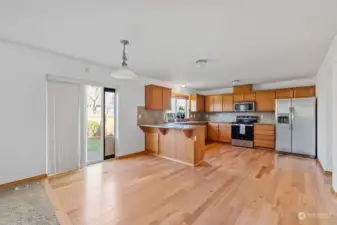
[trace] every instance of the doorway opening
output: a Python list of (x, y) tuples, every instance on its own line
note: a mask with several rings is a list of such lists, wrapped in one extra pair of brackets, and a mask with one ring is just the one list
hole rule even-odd
[(95, 86), (90, 86), (85, 86), (86, 100), (85, 118), (86, 130), (86, 163), (92, 163), (115, 157), (115, 90), (110, 88), (106, 88)]
[(104, 120), (103, 124), (104, 128), (104, 140), (103, 138), (104, 146), (104, 160), (115, 157), (115, 90), (110, 88), (104, 88), (104, 92), (103, 99), (104, 105), (103, 103), (104, 111), (103, 109), (104, 115), (103, 120)]

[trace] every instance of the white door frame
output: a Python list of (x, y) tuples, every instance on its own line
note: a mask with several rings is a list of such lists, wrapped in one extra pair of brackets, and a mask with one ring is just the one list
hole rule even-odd
[[(119, 115), (118, 111), (119, 109), (118, 105), (119, 93), (119, 86), (110, 84), (93, 81), (83, 79), (79, 79), (60, 76), (58, 76), (51, 74), (46, 74), (46, 91), (49, 91), (47, 86), (48, 80), (53, 81), (73, 83), (80, 84), (80, 89), (82, 93), (80, 100), (80, 105), (83, 106), (86, 104), (85, 91), (85, 85), (96, 86), (103, 88), (103, 87), (115, 89), (115, 110), (114, 115), (116, 119), (115, 122), (115, 156), (118, 155), (119, 150), (118, 147), (119, 146), (118, 139), (119, 134), (118, 130), (119, 124)], [(86, 160), (86, 131), (87, 127), (85, 119), (86, 117), (86, 113), (81, 106), (80, 115), (80, 126), (84, 128), (80, 130), (80, 137), (79, 152), (82, 149), (80, 160), (80, 166), (83, 167), (87, 165)], [(46, 140), (48, 137), (48, 111), (46, 108)], [(46, 141), (46, 161), (47, 159), (46, 170), (48, 167), (48, 146)], [(103, 141), (104, 135), (101, 135), (101, 140), (103, 144)], [(104, 117), (104, 111), (101, 116)], [(48, 100), (46, 106), (48, 108)], [(101, 132), (103, 128), (101, 125)], [(104, 152), (102, 148), (102, 155)], [(83, 150), (85, 152), (83, 155)], [(103, 156), (103, 161), (104, 159), (104, 154)], [(104, 91), (101, 92), (104, 94)]]

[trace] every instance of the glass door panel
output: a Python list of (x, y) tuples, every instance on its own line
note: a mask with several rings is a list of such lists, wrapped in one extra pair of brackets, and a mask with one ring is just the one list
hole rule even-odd
[(87, 162), (94, 162), (103, 160), (103, 153), (101, 133), (102, 115), (102, 88), (93, 86), (86, 86), (86, 109), (87, 131)]
[(104, 140), (104, 159), (114, 158), (115, 156), (115, 91), (114, 89), (104, 88), (104, 129), (105, 133)]

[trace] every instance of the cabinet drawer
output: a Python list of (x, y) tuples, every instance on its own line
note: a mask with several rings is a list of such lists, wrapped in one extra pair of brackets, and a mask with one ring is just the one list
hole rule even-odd
[(257, 147), (267, 148), (274, 149), (275, 143), (271, 141), (261, 141), (255, 140), (254, 142), (254, 146)]
[(275, 135), (275, 131), (274, 130), (270, 131), (272, 130), (256, 130), (255, 128), (254, 132), (254, 136), (258, 135), (262, 135), (273, 136)]
[(257, 141), (269, 141), (274, 142), (275, 140), (275, 136), (273, 135), (268, 135), (254, 134), (254, 140)]
[(221, 123), (219, 123), (219, 129), (231, 129), (231, 124)]
[(254, 124), (254, 130), (261, 130), (270, 131), (274, 131), (275, 129), (275, 125), (269, 124)]

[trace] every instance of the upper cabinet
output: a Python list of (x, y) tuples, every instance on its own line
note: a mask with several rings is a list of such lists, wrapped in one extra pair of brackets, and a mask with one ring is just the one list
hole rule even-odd
[(214, 105), (213, 112), (222, 112), (223, 104), (223, 99), (222, 95), (217, 95), (213, 96)]
[(299, 98), (310, 97), (314, 97), (315, 95), (315, 86), (309, 86), (307, 87), (300, 87), (294, 88), (294, 98)]
[(233, 97), (234, 102), (239, 102), (243, 101), (243, 94), (234, 94)]
[(192, 94), (191, 96), (190, 94), (190, 104), (191, 112), (204, 112), (205, 110), (205, 96), (200, 95), (196, 94)]
[(205, 96), (205, 111), (208, 112), (222, 112), (222, 95), (216, 95), (212, 96)]
[(275, 111), (275, 91), (257, 91), (256, 93), (255, 91), (256, 97), (256, 111), (261, 112), (270, 112)]
[[(288, 88), (272, 90), (268, 90), (252, 92), (252, 85), (244, 85), (240, 86), (233, 86), (233, 94), (216, 95), (208, 96), (204, 96), (204, 108), (205, 112), (233, 112), (233, 103), (238, 102), (246, 102), (255, 101), (256, 105), (256, 112), (271, 112), (275, 111), (275, 99), (296, 98), (311, 97), (315, 97), (315, 86), (302, 87), (292, 88)], [(197, 94), (191, 102), (195, 101), (198, 102)], [(192, 112), (194, 108), (191, 106)], [(199, 101), (202, 102), (202, 100)]]
[(251, 92), (251, 93), (238, 94), (234, 94), (234, 102), (240, 102), (251, 101), (255, 101), (255, 92)]
[(205, 96), (205, 112), (213, 112), (213, 96)]
[(172, 92), (171, 94), (171, 89), (163, 87), (163, 99), (162, 97), (163, 101), (162, 99), (163, 103), (163, 110), (170, 110), (171, 108), (171, 98)]
[(248, 94), (252, 92), (252, 85), (250, 84), (246, 85), (233, 86), (233, 92), (235, 95), (238, 94)]
[(149, 110), (166, 110), (171, 109), (171, 89), (159, 86), (153, 85), (148, 85), (146, 86), (145, 87), (145, 108)]
[(222, 111), (225, 112), (232, 112), (233, 110), (233, 95), (229, 94), (225, 95), (223, 95), (222, 98)]
[(276, 99), (280, 99), (293, 98), (294, 96), (294, 89), (292, 88), (286, 88), (284, 89), (277, 89), (275, 92)]
[(250, 92), (252, 93), (243, 94), (243, 101), (255, 101), (256, 99), (255, 92)]

